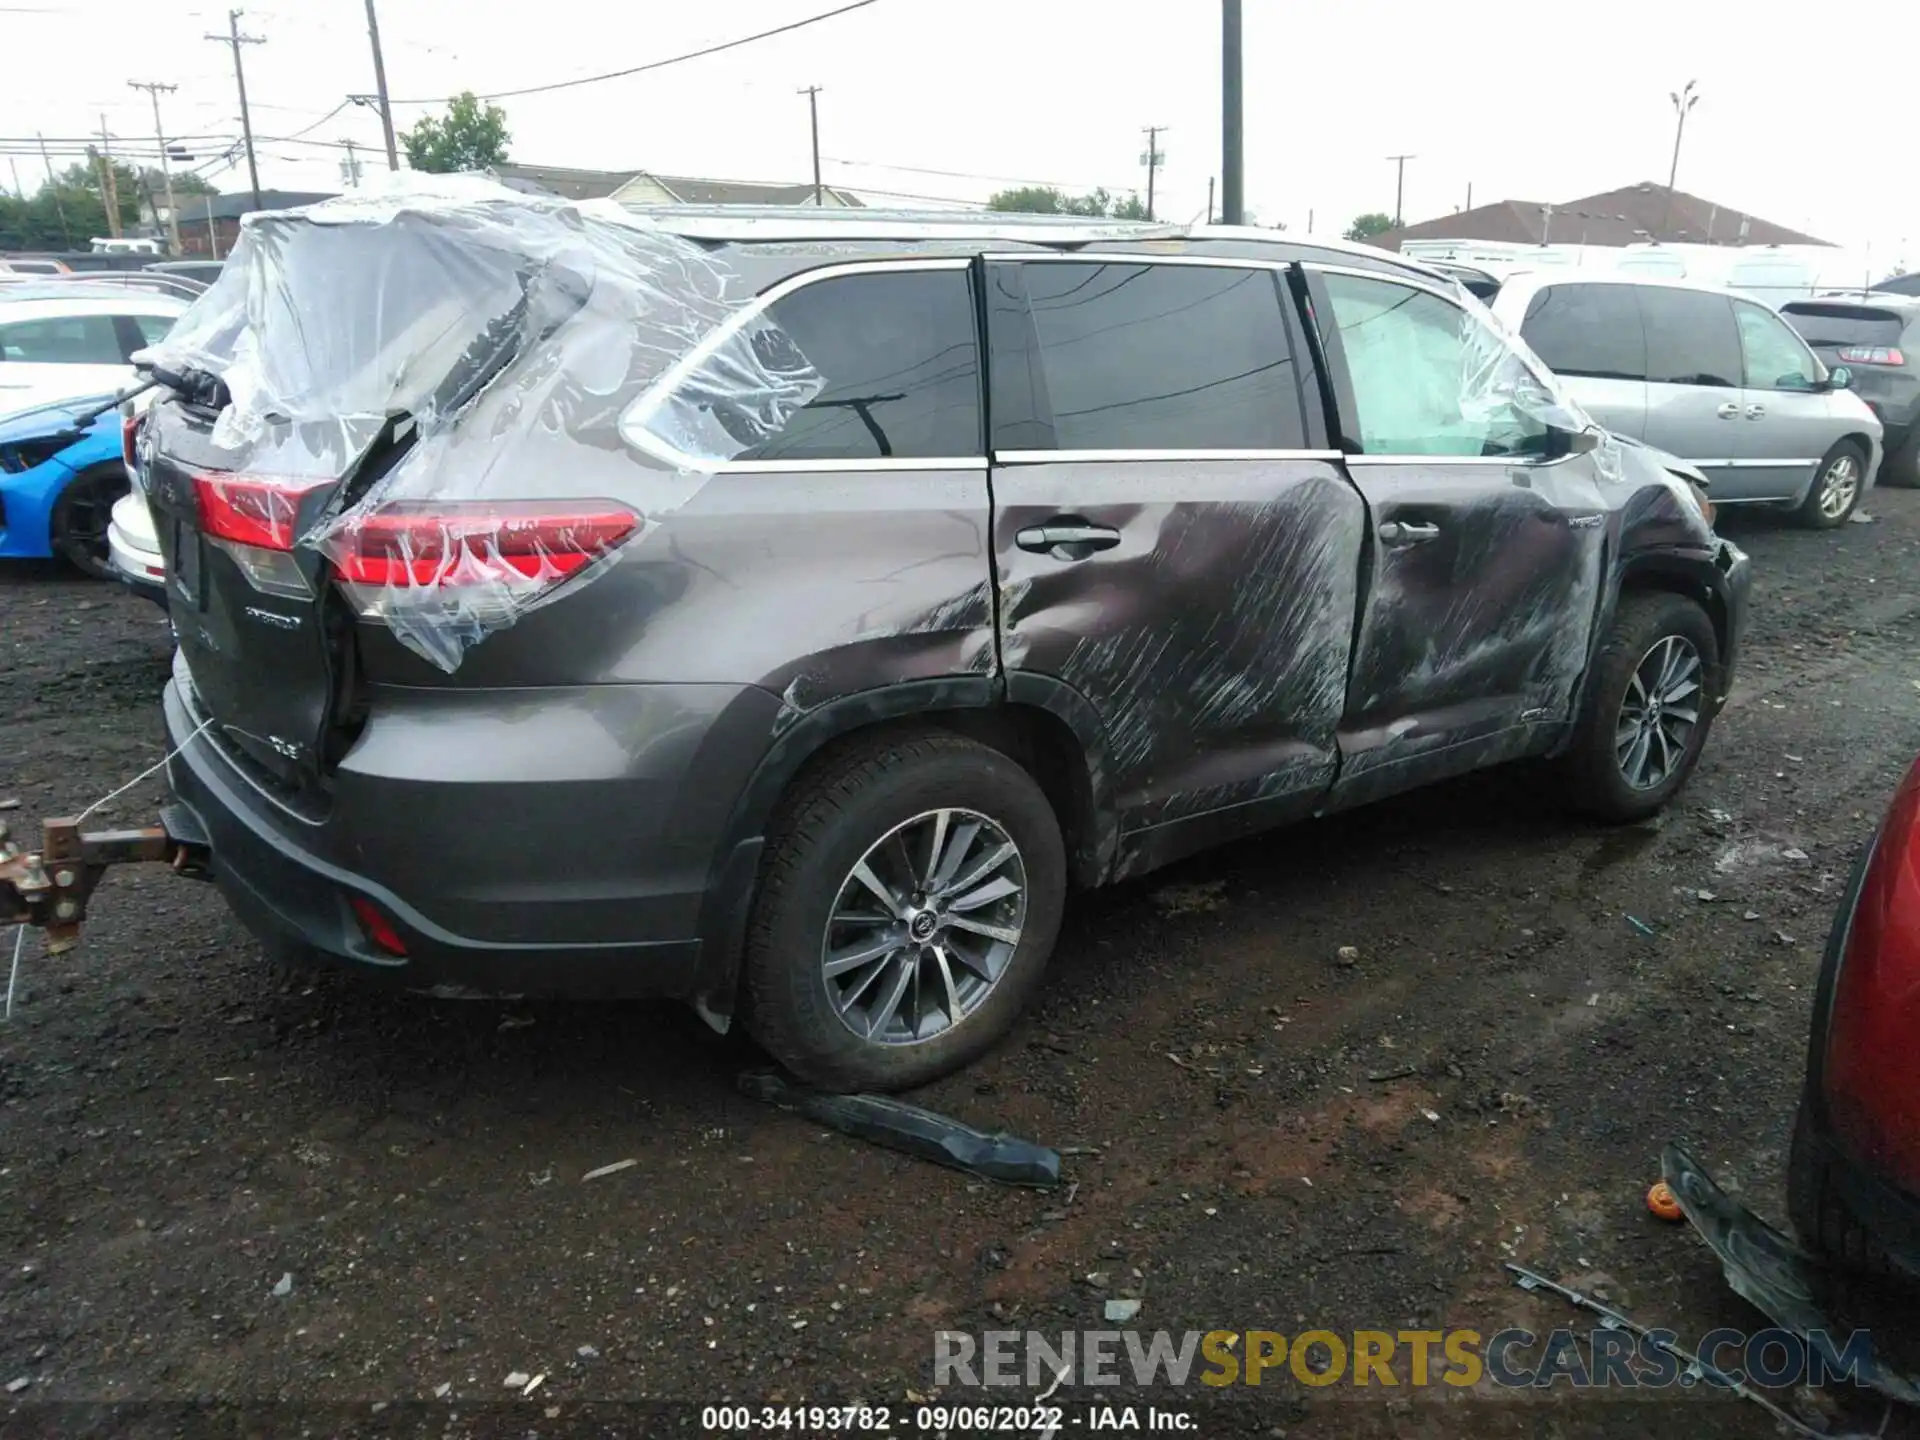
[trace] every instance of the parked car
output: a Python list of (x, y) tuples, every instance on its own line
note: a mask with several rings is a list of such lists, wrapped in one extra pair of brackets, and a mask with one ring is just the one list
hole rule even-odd
[(45, 281), (25, 287), (0, 286), (0, 415), (126, 387), (136, 378), (129, 360), (133, 353), (159, 340), (189, 305), (185, 298), (138, 289), (118, 293), (88, 283)]
[(1830, 934), (1816, 988), (1806, 1076), (1789, 1154), (1787, 1207), (1795, 1227), (1809, 1247), (1850, 1266), (1895, 1269), (1920, 1279), (1920, 1074), (1913, 1065), (1913, 1038), (1920, 1029), (1920, 768), (1917, 761), (1900, 785), (1875, 836), (1853, 868)]
[(1910, 487), (1920, 484), (1920, 294), (1884, 293), (1852, 298), (1829, 298), (1792, 302), (1781, 308), (1781, 315), (1807, 342), (1825, 365), (1850, 371), (1852, 390), (1866, 403), (1883, 426), (1885, 455), (1880, 472), (1881, 483)]
[(0, 558), (63, 558), (85, 573), (99, 578), (109, 575), (107, 537), (110, 511), (129, 488), (123, 458), (120, 419), (111, 409), (88, 420), (79, 419), (112, 399), (112, 393), (61, 401), (0, 419)]
[(1531, 273), (1507, 276), (1492, 308), (1563, 379), (1572, 395), (1600, 424), (1692, 461), (1707, 475), (1715, 505), (1777, 503), (1791, 508), (1803, 524), (1824, 529), (1846, 522), (1871, 482), (1882, 457), (1882, 424), (1865, 402), (1849, 391), (1850, 371), (1829, 372), (1795, 331), (1767, 306), (1736, 293), (1686, 282)]
[(1874, 292), (1882, 293), (1920, 296), (1920, 272), (1887, 277), (1874, 285)]
[(52, 257), (42, 256), (11, 255), (0, 258), (0, 276), (44, 276), (70, 273), (70, 267), (62, 260)]
[(155, 391), (150, 390), (120, 403), (119, 412), (123, 464), (130, 488), (112, 506), (107, 535), (108, 561), (111, 574), (135, 594), (166, 609), (164, 559), (146, 500), (144, 479), (136, 441)]
[(276, 952), (318, 955), (415, 986), (473, 992), (680, 996), (718, 1025), (737, 1013), (779, 1061), (820, 1086), (890, 1089), (920, 1083), (975, 1056), (1013, 1024), (1052, 951), (1067, 890), (1137, 875), (1215, 843), (1514, 759), (1552, 757), (1569, 798), (1615, 822), (1653, 814), (1687, 781), (1733, 677), (1749, 583), (1747, 558), (1711, 531), (1699, 497), (1643, 447), (1613, 444), (1464, 291), (1396, 257), (1200, 229), (1035, 217), (672, 208), (620, 221), (487, 186), (474, 201), (426, 191), (389, 211), (326, 204), (249, 224), (248, 296), (155, 353), (183, 389), (152, 407), (147, 477), (180, 645), (165, 703), (179, 832), (206, 844), (230, 906)]
[(217, 280), (224, 266), (224, 262), (219, 260), (181, 260), (155, 262), (142, 267), (147, 272), (190, 280), (202, 287), (209, 286)]

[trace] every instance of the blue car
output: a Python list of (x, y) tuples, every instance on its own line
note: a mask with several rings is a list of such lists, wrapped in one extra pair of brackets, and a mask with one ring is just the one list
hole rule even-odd
[(112, 400), (112, 395), (104, 394), (45, 405), (0, 418), (0, 558), (62, 558), (89, 576), (110, 578), (108, 531), (112, 507), (131, 488), (122, 455), (121, 420), (117, 411), (111, 408), (81, 424), (79, 418)]

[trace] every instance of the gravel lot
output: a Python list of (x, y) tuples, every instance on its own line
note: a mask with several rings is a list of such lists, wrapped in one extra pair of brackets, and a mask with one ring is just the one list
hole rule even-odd
[[(1875, 523), (1814, 535), (1756, 515), (1726, 526), (1756, 557), (1755, 615), (1739, 689), (1684, 800), (1660, 824), (1609, 833), (1567, 821), (1524, 773), (1489, 776), (1232, 848), (1074, 904), (1043, 1000), (1007, 1046), (916, 1099), (980, 1124), (1071, 1147), (1069, 1193), (1003, 1190), (838, 1137), (737, 1095), (733, 1075), (751, 1056), (668, 1008), (431, 1002), (268, 966), (210, 888), (138, 868), (109, 876), (80, 949), (50, 960), (29, 940), (14, 1017), (0, 1032), (0, 1383), (23, 1378), (0, 1433), (597, 1433), (699, 1428), (699, 1406), (730, 1400), (893, 1403), (929, 1394), (935, 1328), (1099, 1328), (1105, 1299), (1137, 1295), (1144, 1329), (1387, 1329), (1580, 1323), (1561, 1303), (1515, 1291), (1499, 1266), (1513, 1257), (1693, 1340), (1717, 1325), (1761, 1328), (1696, 1236), (1644, 1213), (1662, 1143), (1681, 1139), (1757, 1209), (1775, 1216), (1814, 973), (1841, 879), (1920, 739), (1920, 493), (1871, 495)], [(17, 829), (87, 805), (157, 760), (167, 631), (151, 606), (42, 567), (0, 569), (0, 789)], [(1279, 1373), (1228, 1401), (1161, 1390), (1158, 1403), (1201, 1413), (1206, 1435), (1778, 1434), (1760, 1408), (1720, 1394), (1498, 1396), (1306, 1387)], [(1873, 1430), (1879, 1405), (1798, 1394), (1781, 1398)], [(111, 821), (146, 821), (161, 787), (149, 780), (106, 809)], [(509, 1372), (546, 1377), (531, 1397), (502, 1388)]]

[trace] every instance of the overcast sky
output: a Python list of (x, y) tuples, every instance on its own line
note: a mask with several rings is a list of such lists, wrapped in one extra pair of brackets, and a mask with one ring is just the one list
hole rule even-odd
[[(1718, 0), (1618, 0), (1613, 4), (1446, 7), (1385, 0), (1245, 0), (1247, 205), (1259, 221), (1336, 234), (1358, 212), (1394, 208), (1393, 152), (1408, 152), (1404, 213), (1409, 222), (1500, 197), (1552, 202), (1667, 175), (1675, 128), (1669, 92), (1696, 78), (1702, 98), (1687, 124), (1678, 185), (1729, 207), (1920, 267), (1920, 186), (1902, 171), (1914, 125), (1910, 85), (1877, 76), (1861, 56), (1920, 54), (1920, 2), (1857, 0), (1821, 11)], [(1159, 212), (1181, 220), (1201, 215), (1219, 158), (1219, 6), (1211, 0), (1153, 4), (1108, 0), (881, 0), (776, 39), (657, 72), (506, 101), (515, 161), (745, 179), (804, 180), (810, 175), (805, 85), (818, 84), (827, 181), (855, 188), (973, 201), (1020, 179), (1124, 191), (1144, 187), (1142, 126), (1165, 125)], [(161, 98), (168, 134), (236, 136), (238, 109), (228, 48), (200, 37), (225, 27), (226, 11), (189, 0), (0, 0), (0, 138), (77, 137), (106, 125), (119, 140), (153, 142), (152, 109), (127, 79), (173, 81), (180, 89)], [(607, 0), (380, 0), (388, 79), (395, 101), (518, 88), (645, 62), (829, 10), (845, 0), (709, 0), (703, 4), (611, 3)], [(374, 88), (362, 0), (279, 0), (245, 10), (241, 27), (267, 41), (244, 49), (264, 186), (338, 189), (340, 149), (267, 136), (358, 142), (380, 164), (378, 118), (357, 106), (327, 118), (346, 94)], [(244, 166), (209, 171), (222, 190), (245, 188)], [(31, 153), (12, 157), (29, 189), (45, 174)], [(404, 130), (430, 107), (396, 104), (396, 125)]]

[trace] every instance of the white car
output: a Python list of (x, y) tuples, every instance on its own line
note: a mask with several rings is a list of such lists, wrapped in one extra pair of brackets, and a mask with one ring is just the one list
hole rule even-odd
[(0, 286), (0, 415), (85, 395), (111, 393), (134, 381), (129, 356), (162, 338), (190, 302), (179, 296), (128, 289), (125, 294), (48, 294), (49, 286)]

